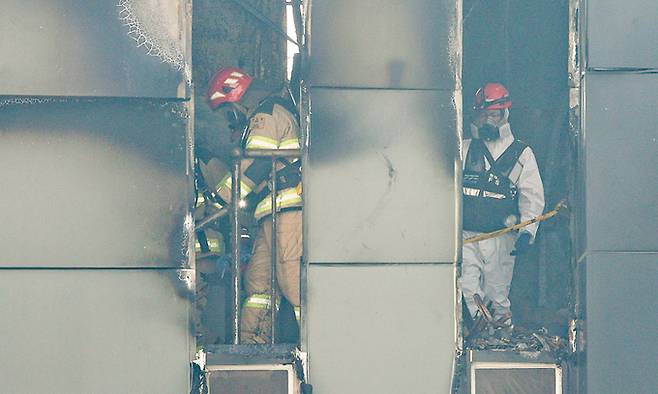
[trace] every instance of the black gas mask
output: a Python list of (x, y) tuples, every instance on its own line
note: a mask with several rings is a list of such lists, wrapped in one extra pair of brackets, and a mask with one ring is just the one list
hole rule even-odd
[(498, 126), (495, 126), (489, 123), (486, 123), (478, 128), (478, 136), (482, 139), (488, 141), (492, 141), (500, 138), (500, 130)]

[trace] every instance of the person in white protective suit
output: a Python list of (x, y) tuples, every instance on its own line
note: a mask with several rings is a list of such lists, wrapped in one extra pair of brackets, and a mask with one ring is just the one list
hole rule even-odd
[[(541, 215), (544, 208), (544, 190), (537, 163), (532, 148), (514, 137), (508, 119), (512, 103), (508, 90), (500, 83), (488, 83), (476, 92), (475, 103), (476, 116), (471, 126), (472, 138), (464, 141), (463, 219), (464, 239), (483, 233), (494, 231)], [(463, 259), (460, 284), (467, 307), (472, 317), (476, 316), (478, 309), (474, 296), (479, 295), (485, 303), (492, 302), (494, 319), (505, 323), (511, 331), (512, 319), (508, 296), (512, 279), (515, 257), (526, 252), (534, 242), (538, 227), (536, 223), (517, 231), (493, 238), (463, 245)]]

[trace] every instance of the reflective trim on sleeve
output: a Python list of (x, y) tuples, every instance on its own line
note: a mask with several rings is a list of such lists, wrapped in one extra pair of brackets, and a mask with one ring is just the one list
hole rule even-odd
[(295, 139), (290, 139), (284, 140), (280, 143), (279, 148), (280, 149), (299, 149), (300, 147), (300, 143), (298, 138), (293, 138)]
[(200, 206), (204, 205), (205, 201), (205, 197), (204, 197), (203, 193), (199, 192), (197, 194), (196, 207), (200, 207)]
[(211, 252), (215, 253), (219, 253), (223, 252), (223, 244), (219, 238), (207, 238), (208, 246)]
[[(217, 189), (219, 190), (223, 188), (226, 188), (230, 190), (232, 189), (232, 178), (231, 174), (228, 174), (218, 185)], [(240, 182), (241, 186), (241, 191), (240, 189), (241, 198), (243, 198), (252, 192), (252, 188), (243, 181)]]
[(271, 300), (269, 294), (253, 294), (245, 300), (245, 307), (249, 308), (264, 309), (268, 309), (271, 304)]
[[(197, 195), (197, 201), (196, 206), (197, 208), (203, 206), (206, 202), (205, 198), (203, 194), (204, 193), (199, 192)], [(217, 202), (213, 202), (211, 205), (216, 208), (221, 210), (222, 206), (221, 204)]]
[(278, 144), (276, 140), (266, 137), (260, 136), (254, 135), (256, 136), (249, 136), (246, 143), (245, 148), (248, 149), (278, 149)]
[[(223, 242), (218, 238), (206, 238), (209, 250), (209, 252), (214, 253), (220, 254), (224, 252)], [(197, 253), (201, 253), (201, 247), (200, 243), (197, 239), (195, 242), (195, 252)]]
[(301, 308), (299, 307), (294, 307), (294, 312), (296, 320), (299, 322), (301, 318)]
[[(297, 187), (294, 188), (289, 188), (281, 191), (277, 196), (277, 210), (284, 208), (302, 205), (302, 196), (297, 191)], [(272, 209), (271, 204), (271, 195), (269, 195), (257, 205), (254, 215), (257, 220), (271, 213)]]

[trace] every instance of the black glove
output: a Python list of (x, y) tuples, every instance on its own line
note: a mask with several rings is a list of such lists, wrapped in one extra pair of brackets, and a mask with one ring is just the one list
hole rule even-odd
[(531, 235), (526, 232), (522, 232), (518, 237), (515, 244), (514, 249), (509, 255), (515, 256), (524, 254), (530, 249), (531, 245), (530, 246)]

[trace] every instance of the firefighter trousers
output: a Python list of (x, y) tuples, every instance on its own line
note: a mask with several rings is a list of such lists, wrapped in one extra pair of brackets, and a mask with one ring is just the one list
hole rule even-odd
[[(246, 295), (246, 299), (242, 307), (240, 327), (241, 328), (240, 343), (247, 344), (270, 343), (271, 328), (270, 309), (272, 305), (270, 298), (271, 276), (271, 218), (266, 218), (261, 222), (258, 236), (254, 245), (254, 252), (244, 275), (244, 284)], [(284, 296), (294, 308), (297, 321), (299, 321), (300, 299), (300, 270), (302, 250), (302, 212), (301, 210), (277, 213), (277, 259), (276, 272), (278, 288), (278, 293)]]

